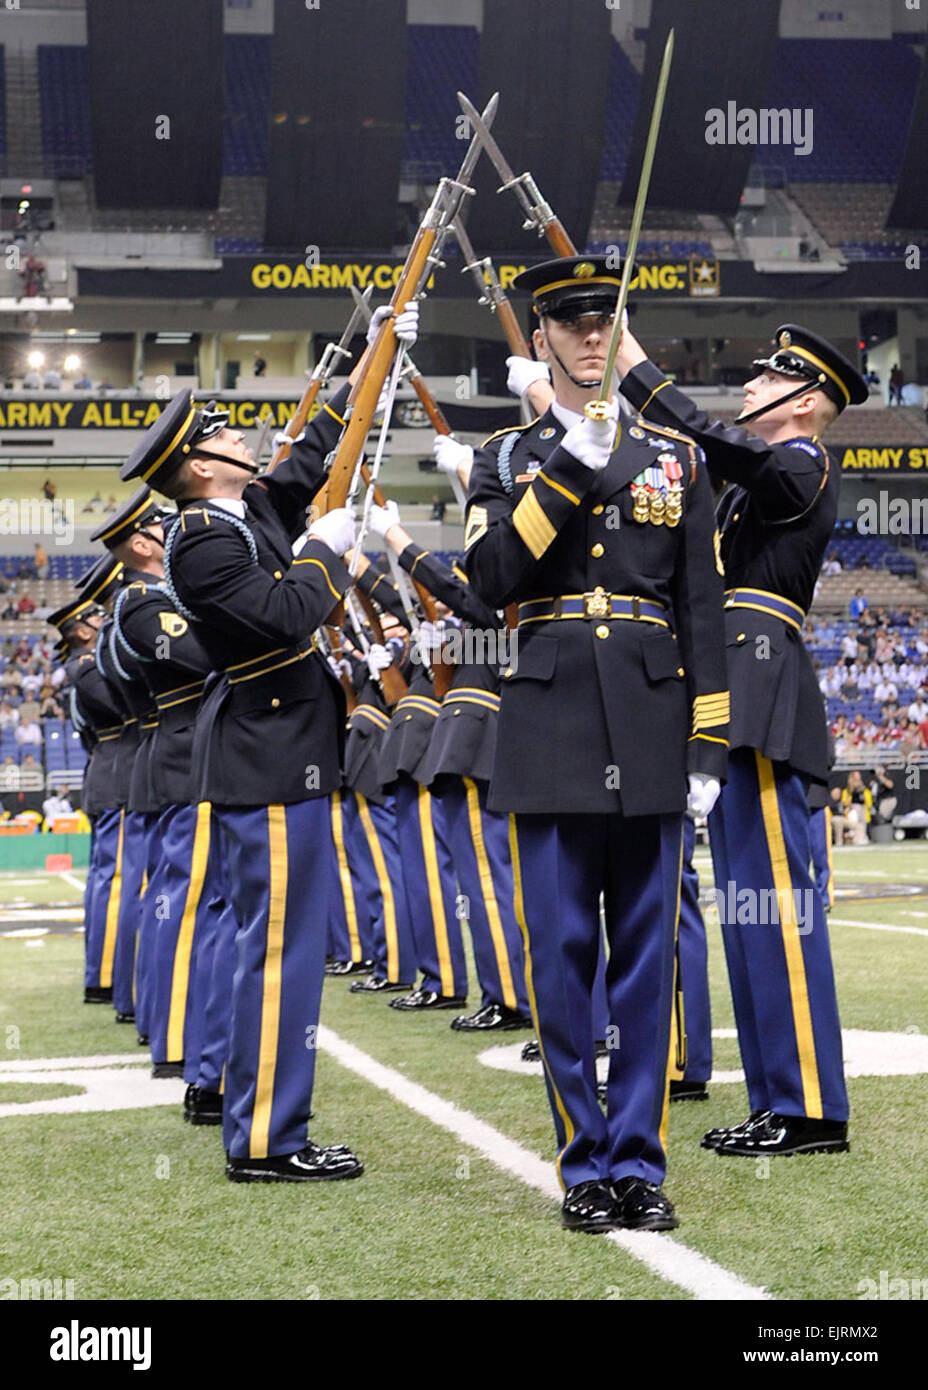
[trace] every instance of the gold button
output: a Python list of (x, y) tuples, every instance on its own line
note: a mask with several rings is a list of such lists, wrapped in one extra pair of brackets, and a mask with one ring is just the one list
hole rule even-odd
[(595, 635), (600, 639), (608, 638), (609, 634), (609, 627), (604, 624), (599, 624), (595, 630)]
[(405, 721), (407, 722), (412, 719), (412, 715), (408, 713), (405, 717)]
[(737, 636), (736, 640), (739, 642), (746, 640), (746, 635), (744, 632), (740, 632)]
[(283, 575), (281, 570), (275, 570), (273, 573), (273, 577), (277, 580), (282, 579)]
[(591, 553), (592, 557), (597, 558), (601, 557), (604, 553), (604, 546), (598, 542), (591, 548)]
[(740, 513), (735, 513), (732, 518), (732, 521), (735, 522), (739, 519), (740, 515)]
[(604, 512), (604, 508), (603, 504), (597, 504), (592, 510), (592, 514), (597, 516), (602, 514)]
[(456, 717), (460, 715), (462, 710), (458, 709), (454, 709), (454, 716)]
[(278, 708), (280, 704), (280, 698), (274, 697), (271, 701), (271, 708)]
[(503, 678), (510, 678), (513, 673), (511, 666), (502, 672)]
[(684, 668), (678, 666), (677, 671), (677, 675), (681, 678), (684, 674)]

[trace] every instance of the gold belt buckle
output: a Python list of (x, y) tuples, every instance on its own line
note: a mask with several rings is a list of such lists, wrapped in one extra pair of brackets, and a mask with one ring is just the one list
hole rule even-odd
[(611, 616), (611, 599), (602, 587), (597, 587), (592, 593), (588, 592), (584, 594), (584, 616), (593, 619), (605, 618)]

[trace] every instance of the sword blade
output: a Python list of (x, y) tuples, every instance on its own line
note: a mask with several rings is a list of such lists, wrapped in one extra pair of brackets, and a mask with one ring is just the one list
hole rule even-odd
[[(457, 178), (458, 182), (466, 184), (475, 168), (482, 148), (490, 152), (490, 146), (485, 142), (489, 141), (495, 147), (489, 128), (491, 126), (497, 110), (499, 99), (498, 91), (491, 98), (481, 116), (464, 97), (463, 99), (471, 111), (467, 113), (475, 130)], [(459, 100), (462, 100), (462, 94), (458, 93)]]
[(463, 92), (458, 92), (457, 97), (462, 111), (471, 123), (478, 139), (504, 183), (511, 182), (516, 177), (489, 130), (490, 123), (485, 119), (486, 111), (482, 117)]
[(671, 27), (666, 40), (645, 149), (616, 307), (614, 323), (600, 389), (600, 401), (589, 403), (594, 407), (606, 401), (611, 390), (614, 365), (622, 332), (622, 319), (626, 304), (647, 198), (674, 47), (674, 31)]

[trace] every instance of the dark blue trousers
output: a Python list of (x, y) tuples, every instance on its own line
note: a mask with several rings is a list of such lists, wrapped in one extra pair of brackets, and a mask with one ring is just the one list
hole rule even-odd
[(495, 1003), (528, 1016), (529, 1006), (525, 982), (524, 955), (521, 937), (515, 916), (508, 818), (486, 810), (487, 783), (467, 778), (446, 781), (432, 803), (439, 804), (446, 828), (462, 900), (457, 916), (468, 920), (483, 1004)]
[(684, 819), (684, 846), (678, 938), (680, 981), (684, 1003), (684, 1017), (686, 1040), (686, 1062), (683, 1079), (693, 1081), (709, 1081), (712, 1069), (711, 1013), (708, 974), (708, 954), (705, 924), (699, 905), (699, 877), (693, 865), (695, 842), (695, 824), (687, 815)]
[(825, 909), (832, 908), (834, 901), (831, 814), (830, 808), (826, 806), (810, 812), (809, 827), (812, 870), (815, 883)]
[(365, 906), (364, 916), (368, 926), (366, 957), (374, 961), (374, 974), (395, 983), (413, 983), (416, 973), (416, 956), (400, 851), (394, 797), (388, 796), (384, 805), (378, 805), (356, 792), (353, 798), (354, 816), (351, 827), (351, 861), (356, 869)]
[[(516, 915), (523, 935), (527, 986), (541, 1049), (558, 1146), (556, 1169), (565, 1188), (586, 1180), (613, 1180), (632, 1175), (660, 1184), (666, 1171), (665, 1130), (682, 838), (681, 814), (630, 818), (608, 815), (524, 815), (510, 817)], [(607, 1114), (603, 1114), (596, 1097), (593, 990), (601, 948), (600, 897), (603, 893), (609, 953), (606, 975), (609, 1059)]]
[(210, 850), (210, 804), (204, 802), (192, 805), (173, 805), (160, 814), (152, 839), (159, 847), (157, 861), (150, 871), (143, 911), (142, 940), (151, 942), (145, 958), (150, 1006), (145, 1020), (154, 1062), (179, 1062), (185, 1060), (188, 1010), (192, 1003), (196, 979), (195, 956), (198, 935), (208, 914), (208, 905), (215, 889), (209, 878)]
[(729, 756), (728, 779), (709, 821), (715, 882), (740, 1047), (751, 1109), (770, 1109), (781, 1114), (844, 1121), (848, 1114), (840, 1024), (828, 934), (822, 901), (810, 875), (809, 815), (803, 781), (784, 764), (774, 764), (753, 749), (737, 749)]
[(403, 774), (398, 781), (396, 791), (396, 811), (402, 867), (422, 988), (450, 997), (467, 996), (467, 973), (460, 922), (457, 916), (457, 884), (453, 861), (440, 805), (427, 789)]
[(148, 833), (155, 820), (154, 816), (144, 813), (125, 811), (123, 819), (122, 865), (117, 928), (113, 964), (113, 1007), (118, 1012), (131, 1013), (135, 1011), (135, 971), (137, 940), (142, 913), (142, 895), (148, 863)]
[(112, 984), (113, 963), (122, 869), (122, 813), (118, 808), (101, 812), (93, 823), (91, 854), (84, 900), (85, 940), (85, 986), (109, 988)]
[(352, 793), (343, 790), (332, 793), (331, 804), (332, 838), (331, 869), (333, 887), (331, 895), (327, 942), (327, 954), (331, 954), (336, 960), (357, 962), (371, 958), (364, 955), (361, 933), (362, 917), (359, 910), (358, 893), (355, 880), (352, 874), (349, 835), (352, 817), (349, 808)]
[(230, 1030), (232, 988), (235, 966), (235, 946), (238, 927), (222, 871), (219, 833), (214, 814), (210, 858), (210, 878), (219, 888), (208, 898), (206, 919), (197, 932), (194, 999), (190, 1013), (189, 1058), (185, 1057), (185, 1080), (205, 1090), (223, 1092)]
[(305, 1145), (313, 1085), (331, 883), (330, 861), (331, 813), (328, 796), (295, 803), (251, 808), (221, 806), (214, 809), (223, 843), (222, 861), (237, 927), (223, 1114), (223, 1140), (231, 1156), (260, 1158), (296, 1152)]

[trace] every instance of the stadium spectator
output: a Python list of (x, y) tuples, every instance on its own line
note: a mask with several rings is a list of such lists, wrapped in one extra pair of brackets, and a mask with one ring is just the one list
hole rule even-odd
[(902, 390), (904, 383), (904, 374), (897, 362), (891, 369), (889, 380), (889, 396), (888, 403), (890, 406), (894, 404), (902, 405)]
[(256, 377), (260, 377), (265, 374), (267, 365), (266, 361), (260, 353), (256, 353), (254, 360), (253, 372)]
[(917, 697), (909, 706), (907, 713), (909, 720), (919, 724), (928, 718), (928, 699), (925, 698), (928, 693), (924, 688), (920, 688), (917, 693)]
[(52, 390), (56, 391), (61, 389), (61, 378), (60, 374), (56, 368), (52, 366), (46, 370), (44, 377), (43, 386), (44, 390)]
[(18, 619), (19, 615), (13, 596), (10, 596), (7, 600), (0, 617), (6, 621), (14, 621)]
[(45, 499), (50, 502), (54, 501), (57, 493), (57, 489), (56, 484), (49, 479), (47, 479), (43, 482), (41, 490)]
[(48, 556), (40, 542), (37, 542), (34, 550), (34, 559), (33, 561), (37, 578), (41, 581), (45, 581), (48, 579), (50, 566)]
[(831, 812), (831, 823), (833, 843), (839, 846), (843, 844), (847, 830), (848, 823), (842, 797), (842, 788), (837, 785), (830, 788), (828, 805)]
[(20, 615), (28, 617), (35, 612), (36, 604), (29, 593), (24, 589), (17, 603), (17, 608)]
[(854, 770), (849, 774), (847, 784), (842, 794), (842, 803), (851, 833), (851, 842), (856, 845), (867, 844), (867, 825), (870, 819), (873, 799), (869, 788), (863, 782), (860, 771)]
[(857, 655), (857, 638), (855, 633), (849, 632), (842, 638), (841, 647), (844, 665), (849, 667), (856, 661)]
[(898, 700), (898, 690), (894, 682), (883, 677), (880, 682), (873, 690), (873, 698), (881, 702), (894, 701)]
[(42, 746), (42, 734), (40, 726), (35, 718), (23, 717), (15, 731), (15, 737), (18, 745)]
[(864, 611), (869, 607), (868, 602), (863, 592), (863, 589), (858, 587), (850, 601), (849, 608), (849, 615), (851, 619), (855, 621), (859, 620)]
[(42, 805), (44, 820), (43, 830), (51, 830), (55, 820), (61, 817), (73, 815), (73, 808), (65, 787), (60, 786), (55, 793), (46, 798)]
[(44, 777), (41, 766), (33, 754), (27, 753), (23, 758), (19, 768), (20, 778), (20, 789), (17, 808), (20, 813), (24, 811), (41, 812), (44, 787)]
[(878, 817), (880, 821), (891, 822), (898, 800), (895, 790), (895, 781), (883, 765), (878, 765), (870, 782), (869, 787), (873, 803), (876, 808), (874, 819)]
[(823, 576), (828, 577), (842, 574), (843, 568), (840, 559), (836, 553), (832, 550), (826, 559), (821, 572)]
[(4, 732), (8, 730), (14, 730), (18, 724), (20, 716), (18, 711), (12, 704), (9, 699), (3, 699), (0, 703), (0, 732)]
[(102, 497), (98, 488), (92, 498), (87, 501), (82, 509), (82, 513), (96, 513), (102, 511), (103, 503)]
[(40, 390), (42, 385), (42, 379), (38, 371), (34, 368), (30, 368), (23, 377), (22, 386), (23, 390)]
[(92, 382), (85, 370), (78, 379), (74, 383), (74, 390), (92, 390)]

